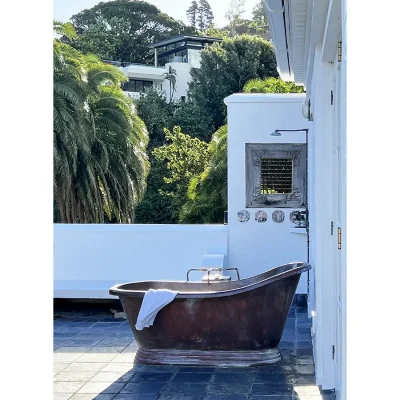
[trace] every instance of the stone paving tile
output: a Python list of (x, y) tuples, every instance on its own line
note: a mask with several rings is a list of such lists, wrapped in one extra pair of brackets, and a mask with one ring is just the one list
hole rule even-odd
[(109, 364), (102, 362), (104, 363), (97, 362), (89, 363), (75, 362), (71, 364), (64, 369), (65, 372), (80, 372), (78, 371), (86, 372), (95, 371), (93, 372), (98, 372), (107, 366)]
[(248, 400), (291, 400), (293, 399), (293, 395), (291, 394), (287, 395), (250, 395), (248, 398)]
[(53, 354), (53, 360), (57, 362), (65, 362), (70, 363), (76, 360), (80, 357), (84, 355), (84, 353), (73, 353), (57, 352), (58, 348)]
[(207, 383), (197, 383), (177, 382), (171, 382), (166, 384), (162, 394), (186, 394), (207, 395)]
[(71, 382), (84, 381), (86, 382), (90, 380), (96, 373), (95, 371), (85, 371), (87, 372), (79, 371), (75, 372), (67, 371), (61, 371), (52, 379), (56, 382)]
[(224, 395), (216, 394), (209, 394), (211, 395), (206, 395), (204, 398), (204, 400), (247, 400), (248, 398), (248, 396), (243, 394), (228, 394)]
[(78, 362), (111, 362), (116, 356), (117, 358), (116, 354), (112, 353), (85, 353), (87, 354), (83, 354), (77, 359), (75, 360)]
[(188, 366), (184, 366), (179, 368), (179, 373), (193, 373), (193, 372), (197, 373), (201, 373), (205, 372), (210, 373), (214, 372), (217, 368), (215, 367), (206, 367)]
[(102, 382), (101, 382), (87, 382), (79, 389), (78, 393), (81, 394), (118, 394), (121, 390), (124, 387), (125, 383)]
[(205, 383), (210, 382), (213, 376), (213, 372), (202, 372), (182, 373), (178, 372), (173, 376), (172, 381), (173, 382), (186, 382), (191, 383), (189, 382), (198, 383)]
[[(127, 393), (142, 394), (146, 394), (151, 395), (158, 394), (163, 390), (165, 386), (165, 382), (152, 382), (151, 385), (147, 383), (138, 383), (132, 382), (126, 384), (121, 391), (121, 393)], [(178, 392), (174, 391), (174, 393), (178, 394)]]
[(134, 383), (155, 382), (161, 383), (170, 381), (175, 375), (175, 373), (173, 372), (159, 372), (157, 373), (147, 372), (143, 371), (145, 372), (137, 372), (130, 381), (130, 382)]
[(85, 385), (85, 381), (78, 381), (74, 382), (54, 382), (53, 385), (53, 389), (54, 393), (69, 393), (73, 394), (76, 392)]
[(92, 394), (75, 394), (69, 399), (72, 400), (111, 400), (115, 398), (116, 394), (100, 394), (96, 396)]
[(73, 347), (61, 346), (54, 351), (54, 354), (64, 353), (65, 354), (79, 353), (83, 354), (87, 352), (91, 347)]
[(157, 397), (157, 400), (203, 400), (207, 397), (202, 396), (204, 395), (188, 394), (183, 394), (179, 395), (173, 394), (175, 395), (167, 394), (163, 394), (163, 393), (159, 396), (161, 397)]
[(124, 349), (121, 353), (124, 354), (135, 354), (137, 350), (138, 347), (137, 344), (134, 346), (129, 346)]
[(131, 370), (132, 370), (132, 365), (129, 363), (122, 363), (115, 362), (106, 364), (105, 365), (103, 369), (102, 367), (102, 371), (109, 372), (127, 372)]
[(132, 342), (132, 338), (124, 337), (125, 338), (115, 337), (106, 337), (98, 343), (98, 346), (107, 346), (116, 347), (121, 346), (126, 347)]
[(70, 365), (70, 363), (58, 362), (54, 362), (53, 365), (53, 374), (55, 375), (57, 374), (66, 368)]
[(134, 374), (134, 372), (129, 373), (114, 371), (100, 371), (90, 378), (91, 383), (92, 382), (119, 382), (117, 383), (127, 382), (131, 379)]
[(71, 399), (71, 396), (74, 396), (70, 393), (54, 393), (53, 396), (53, 400), (67, 400)]
[(112, 360), (112, 362), (120, 362), (131, 363), (133, 366), (134, 357), (134, 353), (124, 353), (126, 354), (118, 353)]
[(256, 383), (252, 386), (251, 391), (251, 395), (264, 395), (287, 396), (292, 395), (293, 391), (293, 386), (290, 384), (286, 384), (282, 382), (270, 382), (268, 383)]
[(74, 337), (74, 338), (67, 341), (63, 346), (68, 347), (89, 347), (89, 348), (94, 346), (102, 339), (92, 339), (80, 338)]
[[(119, 393), (113, 400), (158, 400), (162, 398), (158, 396), (160, 395), (158, 394), (147, 394), (149, 395), (141, 394), (127, 393), (123, 394)], [(177, 397), (173, 399), (175, 400), (179, 400), (179, 398)], [(198, 399), (201, 400), (203, 399)]]
[(113, 353), (117, 355), (118, 354), (122, 352), (126, 348), (122, 346), (115, 347), (103, 346), (95, 346), (89, 349), (88, 352), (89, 353)]

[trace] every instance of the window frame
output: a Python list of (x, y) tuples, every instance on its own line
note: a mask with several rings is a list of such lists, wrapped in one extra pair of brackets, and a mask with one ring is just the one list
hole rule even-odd
[[(305, 207), (307, 190), (306, 185), (306, 144), (302, 143), (245, 143), (245, 157), (246, 169), (245, 173), (246, 179), (246, 208), (294, 208)], [(261, 158), (293, 159), (292, 180), (293, 189), (292, 193), (266, 194), (261, 194)]]

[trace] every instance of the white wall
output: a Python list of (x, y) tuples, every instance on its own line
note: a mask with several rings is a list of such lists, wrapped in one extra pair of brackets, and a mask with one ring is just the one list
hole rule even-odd
[[(192, 67), (189, 63), (171, 62), (172, 63), (167, 63), (165, 67), (168, 72), (169, 66), (176, 70), (176, 84), (174, 93), (173, 98), (177, 100), (180, 100), (182, 96), (187, 97), (188, 84), (191, 80), (190, 70)], [(168, 100), (170, 96), (170, 90), (169, 81), (165, 80), (163, 83), (163, 90), (165, 90)]]
[[(147, 280), (186, 280), (186, 271), (191, 268), (200, 268), (203, 254), (222, 254), (227, 255), (227, 239), (228, 235), (227, 226), (221, 225), (162, 225), (80, 224), (54, 224), (54, 298), (114, 298), (108, 294), (108, 290), (113, 284)], [(200, 273), (193, 272), (193, 279), (200, 279)]]
[[(256, 223), (255, 218), (255, 213), (259, 208), (246, 208), (250, 213), (250, 220), (245, 223), (237, 221), (237, 211), (246, 209), (245, 194), (245, 143), (305, 143), (305, 132), (283, 132), (281, 137), (274, 137), (269, 134), (277, 129), (302, 129), (310, 127), (310, 123), (301, 116), (302, 104), (306, 96), (302, 94), (279, 95), (263, 94), (236, 94), (225, 99), (228, 109), (228, 209), (229, 231), (228, 260), (230, 267), (238, 267), (243, 276), (252, 276), (279, 265), (294, 261), (307, 261), (307, 235), (291, 232), (295, 229), (289, 218), (290, 212), (296, 209), (286, 208), (280, 208), (285, 214), (285, 221), (279, 224), (272, 221), (272, 214), (275, 208), (263, 208), (267, 213), (268, 218), (266, 223)], [(307, 293), (307, 274), (303, 274), (296, 293)]]

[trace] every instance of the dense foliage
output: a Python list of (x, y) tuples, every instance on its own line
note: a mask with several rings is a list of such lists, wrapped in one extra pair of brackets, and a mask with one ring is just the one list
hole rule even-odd
[(206, 47), (202, 52), (201, 67), (191, 70), (192, 80), (189, 85), (189, 98), (200, 107), (204, 112), (212, 118), (214, 129), (217, 129), (226, 123), (226, 107), (223, 101), (225, 97), (243, 90), (244, 84), (249, 80), (257, 78), (278, 77), (274, 52), (271, 44), (258, 36), (240, 35), (232, 39), (227, 38), (220, 42)]
[(154, 90), (149, 90), (137, 103), (138, 114), (146, 123), (149, 134), (149, 143), (148, 148), (151, 168), (148, 180), (146, 193), (136, 210), (136, 217), (135, 221), (138, 223), (177, 223), (180, 210), (180, 205), (186, 201), (186, 196), (183, 192), (181, 201), (177, 202), (168, 194), (176, 190), (176, 182), (167, 184), (164, 179), (169, 173), (166, 160), (161, 160), (154, 157), (151, 150), (162, 146), (166, 141), (164, 129), (173, 130), (173, 126), (180, 126), (181, 130), (191, 136), (207, 142), (212, 138), (211, 119), (203, 115), (202, 111), (196, 104), (188, 102), (172, 102), (168, 103), (163, 95)]
[(285, 82), (280, 79), (272, 78), (268, 78), (264, 79), (255, 79), (248, 81), (244, 87), (243, 91), (246, 93), (303, 93), (305, 89), (301, 86), (297, 86), (294, 82)]
[[(89, 223), (109, 221), (133, 223), (135, 206), (145, 190), (146, 177), (148, 170), (148, 160), (145, 152), (148, 139), (146, 127), (137, 114), (131, 100), (122, 92), (121, 85), (126, 79), (125, 75), (116, 68), (105, 64), (94, 55), (85, 55), (55, 38), (53, 46), (54, 78), (54, 124), (53, 128), (54, 140), (54, 196), (56, 208), (55, 222), (72, 223)], [(74, 40), (75, 34), (70, 24), (54, 23), (55, 31), (70, 40)]]
[(75, 15), (71, 19), (78, 33), (77, 40), (72, 44), (84, 53), (93, 53), (104, 59), (123, 62), (142, 63), (154, 63), (154, 51), (147, 46), (151, 43), (182, 34), (195, 34), (194, 28), (187, 26), (181, 21), (177, 21), (161, 11), (155, 6), (144, 1), (114, 0), (100, 3)]
[(159, 190), (160, 195), (170, 197), (173, 208), (172, 219), (177, 220), (179, 216), (179, 212), (186, 201), (186, 196), (189, 184), (192, 178), (200, 174), (203, 170), (208, 161), (209, 157), (208, 144), (196, 138), (193, 138), (183, 133), (180, 127), (175, 126), (172, 131), (165, 129), (166, 144), (153, 150), (152, 154), (154, 155), (155, 159), (161, 162), (166, 162), (168, 173), (163, 179), (166, 184), (171, 185), (171, 189), (163, 190)]
[(183, 206), (181, 211), (179, 220), (183, 223), (222, 223), (225, 209), (227, 209), (227, 125), (224, 125), (214, 134), (209, 146), (210, 159), (201, 173), (197, 175), (190, 181), (187, 194), (188, 200)]

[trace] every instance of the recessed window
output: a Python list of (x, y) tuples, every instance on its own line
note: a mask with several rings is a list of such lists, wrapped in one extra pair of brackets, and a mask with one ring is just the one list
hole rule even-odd
[(281, 194), (292, 193), (293, 189), (293, 159), (271, 158), (261, 158), (261, 167), (260, 194)]
[(151, 81), (138, 80), (134, 79), (129, 79), (129, 81), (124, 83), (123, 88), (124, 91), (133, 92), (144, 92), (146, 88), (149, 88), (153, 86), (153, 82)]
[(294, 208), (303, 207), (306, 203), (306, 145), (299, 143), (246, 143), (245, 148), (246, 170), (246, 207), (261, 208)]

